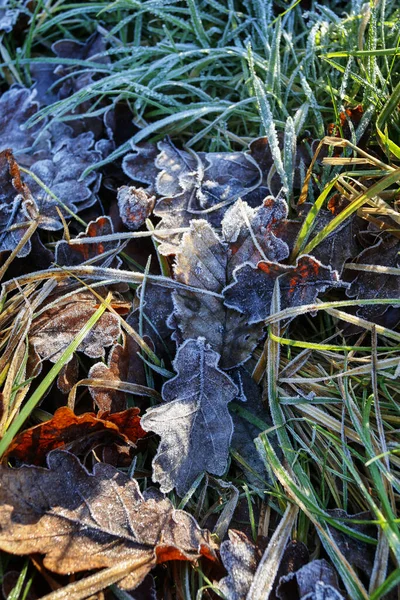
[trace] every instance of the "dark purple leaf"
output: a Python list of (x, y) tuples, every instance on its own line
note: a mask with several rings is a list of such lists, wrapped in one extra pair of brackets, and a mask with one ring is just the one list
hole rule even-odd
[(287, 308), (315, 303), (318, 294), (330, 287), (338, 285), (338, 276), (336, 272), (325, 266), (311, 256), (303, 255), (297, 261), (296, 266), (289, 266), (276, 263), (263, 261), (258, 263), (257, 267), (247, 264), (237, 268), (234, 273), (235, 282), (224, 289), (225, 305), (235, 309), (245, 314), (250, 324), (265, 320), (270, 315), (270, 307), (276, 280), (279, 279), (280, 297), (280, 310)]
[(26, 121), (38, 111), (39, 105), (36, 99), (36, 93), (28, 89), (17, 86), (13, 86), (7, 92), (3, 93), (0, 99), (0, 128), (1, 134), (0, 147), (0, 151), (9, 148), (16, 154), (24, 150), (29, 150), (37, 139), (39, 131), (44, 122), (28, 129), (24, 127)]

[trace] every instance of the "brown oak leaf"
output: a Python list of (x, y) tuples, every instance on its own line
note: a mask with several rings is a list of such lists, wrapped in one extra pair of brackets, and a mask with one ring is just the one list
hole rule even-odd
[[(107, 365), (102, 362), (97, 363), (92, 366), (89, 372), (88, 377), (92, 379), (97, 379), (121, 382), (136, 383), (141, 385), (145, 385), (144, 364), (136, 354), (140, 349), (138, 345), (131, 336), (126, 336), (124, 345), (116, 344), (110, 352)], [(110, 389), (93, 387), (89, 386), (89, 390), (92, 397), (99, 409), (103, 411), (117, 412), (126, 409), (126, 396), (124, 392)]]
[(47, 457), (48, 468), (25, 466), (18, 469), (0, 467), (0, 548), (8, 553), (26, 555), (36, 553), (45, 554), (44, 566), (53, 572), (66, 574), (112, 566), (125, 561), (131, 561), (132, 571), (119, 585), (129, 589), (136, 588), (156, 564), (171, 560), (197, 560), (202, 554), (214, 560), (214, 546), (209, 532), (200, 529), (193, 517), (184, 511), (174, 509), (170, 501), (153, 491), (140, 492), (138, 483), (109, 465), (97, 463), (91, 474), (82, 466), (76, 457), (66, 451), (54, 450)]
[[(54, 363), (56, 362), (81, 329), (94, 313), (98, 307), (95, 296), (81, 294), (76, 294), (67, 304), (51, 308), (40, 315), (33, 323), (29, 340), (42, 360), (49, 360)], [(104, 348), (112, 345), (117, 339), (120, 334), (120, 321), (117, 315), (110, 312), (105, 312), (78, 347), (78, 351), (82, 351), (92, 358), (104, 357)]]
[[(62, 266), (72, 266), (79, 265), (90, 260), (90, 264), (100, 265), (105, 267), (112, 266), (120, 266), (120, 262), (118, 258), (118, 265), (111, 265), (120, 245), (120, 241), (109, 241), (93, 243), (89, 243), (69, 244), (65, 239), (57, 243), (55, 254), (55, 262)], [(114, 230), (110, 217), (100, 216), (95, 221), (91, 221), (84, 232), (79, 234), (76, 239), (84, 238), (97, 237), (113, 234)], [(115, 251), (104, 258), (102, 255), (110, 251)]]
[(137, 440), (147, 435), (140, 426), (139, 408), (131, 408), (119, 413), (110, 414), (106, 412), (97, 416), (93, 413), (86, 413), (77, 417), (69, 407), (60, 407), (50, 420), (25, 430), (16, 436), (7, 451), (7, 457), (13, 457), (27, 464), (41, 465), (45, 464), (45, 459), (48, 453), (57, 448), (69, 450), (84, 455), (94, 447), (106, 443), (111, 444), (115, 442), (120, 443), (135, 444)]

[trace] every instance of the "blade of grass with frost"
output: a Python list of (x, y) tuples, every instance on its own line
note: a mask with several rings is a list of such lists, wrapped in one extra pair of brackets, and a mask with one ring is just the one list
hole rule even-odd
[(323, 138), (325, 134), (325, 127), (323, 118), (321, 114), (320, 108), (313, 92), (304, 75), (303, 75), (300, 70), (299, 74), (302, 87), (308, 101), (309, 102), (316, 120), (317, 128), (317, 135), (321, 138)]
[[(251, 73), (251, 79), (256, 96), (258, 109), (264, 128), (276, 170), (280, 176), (285, 193), (288, 191), (288, 183), (286, 174), (283, 163), (276, 130), (268, 99), (261, 81), (254, 71), (254, 66), (251, 59), (249, 61)], [(248, 49), (250, 57), (252, 53), (250, 45), (249, 44)]]
[(292, 530), (294, 528), (299, 509), (296, 505), (289, 503), (284, 514), (273, 534), (257, 568), (249, 591), (247, 597), (253, 600), (263, 600), (269, 597), (286, 547)]
[(214, 112), (223, 112), (226, 108), (226, 106), (206, 105), (199, 108), (190, 109), (173, 114), (163, 119), (161, 119), (145, 127), (136, 134), (127, 142), (123, 144), (113, 152), (105, 159), (86, 169), (81, 176), (82, 180), (92, 171), (110, 163), (116, 160), (131, 149), (131, 144), (133, 145), (147, 138), (154, 133), (175, 122), (181, 122), (190, 118), (199, 119), (205, 115)]
[(269, 92), (274, 92), (279, 99), (281, 96), (281, 79), (280, 56), (280, 48), (282, 32), (280, 19), (278, 19), (274, 28), (268, 65), (268, 70), (265, 83), (266, 87)]
[(0, 458), (4, 454), (12, 440), (43, 396), (63, 367), (69, 360), (72, 355), (76, 350), (101, 317), (106, 310), (112, 299), (112, 295), (110, 293), (102, 304), (77, 334), (74, 339), (65, 350), (62, 355), (39, 385), (21, 410), (0, 441)]
[(283, 164), (287, 179), (288, 192), (290, 198), (293, 194), (293, 185), (295, 165), (297, 145), (297, 139), (293, 119), (289, 116), (286, 121), (284, 135)]

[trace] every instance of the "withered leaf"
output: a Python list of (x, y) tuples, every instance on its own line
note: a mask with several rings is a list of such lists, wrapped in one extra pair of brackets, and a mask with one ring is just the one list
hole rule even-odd
[(240, 265), (247, 263), (255, 265), (262, 260), (268, 260), (272, 262), (280, 262), (288, 256), (289, 252), (287, 244), (273, 233), (276, 223), (286, 219), (288, 212), (287, 204), (282, 200), (277, 200), (270, 196), (265, 198), (260, 206), (254, 209), (241, 199), (237, 200), (233, 206), (228, 209), (222, 221), (222, 234), (224, 241), (229, 244), (228, 276), (232, 277), (233, 270)]
[(175, 277), (178, 281), (205, 291), (204, 293), (180, 289), (173, 292), (173, 298), (177, 324), (184, 340), (205, 336), (213, 349), (221, 355), (221, 367), (230, 368), (246, 361), (262, 335), (262, 326), (249, 324), (246, 316), (225, 306), (222, 298), (214, 294), (220, 294), (229, 282), (227, 265), (229, 257), (227, 246), (219, 239), (210, 224), (203, 220), (192, 220), (189, 233), (184, 233), (174, 268)]
[[(263, 481), (268, 481), (269, 477), (264, 464), (259, 455), (255, 450), (254, 439), (259, 435), (261, 428), (250, 422), (239, 413), (234, 410), (232, 415), (234, 426), (234, 431), (232, 439), (231, 446), (245, 461), (251, 469), (247, 469), (239, 463), (239, 467), (243, 470), (244, 477), (254, 486), (259, 488), (264, 486)], [(243, 366), (232, 370), (228, 373), (239, 389), (239, 396), (234, 400), (240, 400), (245, 403), (242, 407), (253, 416), (264, 422), (269, 420), (268, 414), (262, 403), (261, 390), (249, 373)]]
[(213, 558), (213, 546), (209, 532), (200, 529), (194, 519), (186, 512), (174, 509), (169, 500), (150, 492), (141, 493), (137, 483), (109, 465), (100, 463), (95, 465), (93, 473), (89, 473), (74, 456), (67, 452), (55, 450), (48, 455), (48, 469), (28, 466), (18, 469), (0, 468), (0, 549), (15, 554), (44, 553), (44, 566), (54, 572), (64, 574), (107, 567), (128, 559), (132, 560), (132, 574), (124, 582), (125, 587), (133, 589), (140, 583), (155, 564), (170, 560), (194, 560), (203, 555)]
[(319, 293), (339, 284), (338, 273), (323, 265), (311, 256), (303, 255), (297, 261), (296, 266), (290, 266), (264, 261), (259, 262), (257, 266), (246, 264), (236, 269), (234, 273), (235, 282), (224, 289), (225, 305), (242, 312), (247, 317), (250, 324), (262, 321), (268, 317), (270, 312), (270, 306), (276, 281), (279, 277), (280, 297), (280, 305), (282, 310), (286, 308), (314, 303)]
[[(57, 243), (55, 254), (55, 262), (61, 266), (73, 266), (81, 264), (84, 262), (89, 261), (94, 264), (106, 267), (111, 265), (115, 255), (118, 251), (120, 244), (119, 240), (93, 243), (69, 244), (66, 240), (62, 240)], [(88, 224), (86, 231), (78, 235), (76, 239), (91, 237), (98, 237), (113, 234), (114, 230), (110, 217), (102, 216)], [(115, 250), (113, 255), (102, 258), (103, 253)]]
[[(259, 185), (261, 177), (259, 168), (253, 159), (244, 153), (191, 153), (177, 149), (170, 140), (158, 144), (160, 152), (156, 160), (156, 165), (161, 171), (157, 178), (156, 187), (157, 193), (163, 197), (158, 201), (154, 210), (155, 215), (161, 217), (161, 222), (158, 227), (164, 229), (171, 229), (189, 226), (191, 219), (205, 219), (215, 226), (219, 226), (225, 212), (230, 204)], [(162, 254), (175, 254), (181, 235), (173, 234), (167, 238), (161, 236), (159, 250)]]
[(149, 409), (142, 418), (141, 425), (145, 430), (154, 432), (162, 437), (157, 454), (153, 461), (153, 480), (160, 483), (161, 490), (166, 493), (175, 487), (180, 497), (186, 493), (198, 475), (205, 471), (219, 476), (223, 474), (226, 468), (233, 427), (227, 404), (238, 394), (238, 389), (229, 377), (218, 368), (219, 355), (213, 351), (203, 337), (196, 340), (188, 340), (179, 348), (173, 365), (178, 375), (165, 383), (162, 390), (162, 395), (166, 404)]
[(228, 530), (229, 540), (224, 541), (221, 545), (220, 550), (221, 558), (224, 565), (228, 572), (228, 576), (224, 577), (218, 584), (219, 590), (223, 593), (226, 600), (246, 600), (260, 557), (256, 546), (243, 532), (235, 530)]
[(154, 193), (156, 180), (159, 170), (155, 164), (155, 160), (158, 154), (158, 150), (156, 144), (146, 143), (142, 143), (132, 147), (133, 152), (126, 155), (123, 160), (122, 165), (123, 170), (126, 175), (135, 181), (148, 186), (148, 193)]
[[(325, 559), (312, 561), (296, 571), (282, 577), (276, 591), (276, 596), (281, 600), (293, 600), (298, 597), (301, 600), (345, 600), (340, 592), (336, 573), (332, 567)], [(293, 583), (297, 586), (293, 590)]]
[[(95, 62), (106, 64), (110, 63), (110, 57), (105, 54), (106, 48), (106, 41), (104, 36), (100, 32), (95, 32), (84, 42), (69, 39), (57, 40), (52, 46), (52, 50), (58, 57), (66, 59), (75, 59), (83, 61), (88, 60)], [(63, 64), (59, 64), (53, 72), (64, 80), (58, 92), (60, 98), (65, 98), (94, 82), (94, 75), (93, 71), (88, 69), (82, 73), (81, 67)], [(90, 105), (90, 101), (78, 105), (78, 112), (84, 112)]]
[[(138, 345), (131, 336), (126, 336), (124, 345), (116, 344), (110, 352), (107, 365), (102, 362), (94, 364), (89, 371), (88, 378), (95, 379), (122, 382), (145, 384), (144, 373), (144, 364), (137, 355), (139, 349)], [(95, 403), (101, 411), (106, 411), (117, 412), (126, 409), (126, 393), (116, 390), (88, 386), (90, 393)]]
[[(81, 133), (74, 138), (73, 131), (70, 127), (62, 127), (63, 134), (51, 150), (51, 155), (36, 162), (32, 165), (31, 170), (51, 191), (61, 201), (74, 213), (89, 207), (95, 203), (97, 190), (100, 183), (100, 176), (92, 171), (84, 180), (80, 181), (81, 176), (86, 168), (101, 160), (101, 154), (93, 149), (94, 141), (94, 134), (90, 132)], [(39, 226), (43, 229), (51, 231), (61, 229), (63, 226), (56, 208), (59, 208), (66, 218), (69, 216), (55, 199), (51, 197), (43, 187), (27, 175), (27, 180), (38, 206), (40, 215)]]
[[(97, 309), (96, 298), (77, 293), (64, 305), (47, 310), (34, 320), (31, 330), (30, 341), (41, 358), (52, 362), (56, 362), (81, 329)], [(113, 344), (121, 333), (120, 326), (120, 321), (117, 315), (107, 311), (100, 318), (79, 346), (77, 350), (83, 352), (92, 358), (104, 358), (104, 348)]]
[(28, 129), (23, 127), (27, 120), (38, 111), (39, 105), (35, 98), (36, 94), (30, 90), (19, 86), (14, 86), (0, 96), (0, 129), (1, 133), (0, 150), (10, 148), (15, 154), (20, 152), (29, 150), (37, 138), (38, 132), (43, 123), (32, 127)]
[[(350, 258), (355, 256), (359, 251), (359, 245), (357, 242), (357, 234), (363, 222), (359, 217), (353, 215), (348, 218), (319, 244), (312, 251), (312, 255), (323, 264), (329, 265), (333, 269), (337, 270), (340, 275), (343, 270), (345, 262)], [(341, 199), (333, 196), (328, 204), (329, 210), (320, 210), (314, 222), (311, 239), (330, 223), (335, 216), (345, 207), (341, 205)], [(298, 213), (300, 218), (304, 219), (311, 207), (307, 202), (300, 207)], [(291, 222), (287, 222), (289, 230)]]
[(150, 215), (153, 210), (155, 201), (155, 196), (151, 196), (142, 188), (136, 188), (133, 186), (123, 186), (118, 189), (118, 201), (119, 213), (122, 221), (127, 228), (132, 231), (139, 229)]
[[(399, 276), (377, 272), (346, 270), (346, 279), (352, 283), (346, 293), (350, 297), (363, 298), (367, 299), (380, 298), (396, 298), (400, 296), (400, 278)], [(399, 268), (400, 264), (400, 244), (398, 240), (392, 236), (384, 236), (378, 240), (378, 242), (362, 251), (356, 258), (354, 262), (362, 264)], [(387, 311), (387, 305), (378, 304), (378, 305), (360, 307), (357, 312), (358, 315), (369, 320), (373, 320)]]
[[(360, 569), (367, 575), (371, 573), (373, 568), (375, 551), (375, 547), (371, 544), (361, 541), (354, 537), (352, 537), (332, 526), (328, 526), (331, 535), (344, 557), (348, 560), (351, 565)], [(345, 511), (341, 509), (333, 509), (327, 511), (330, 516), (339, 520), (345, 520), (346, 524), (356, 532), (375, 538), (377, 531), (377, 527), (369, 523), (351, 523), (351, 520), (360, 521), (367, 521), (372, 519), (371, 513), (365, 512), (350, 515)]]
[(114, 442), (123, 443), (133, 443), (146, 435), (140, 425), (139, 409), (131, 408), (125, 411), (113, 414), (103, 413), (99, 416), (89, 412), (77, 417), (69, 407), (60, 407), (50, 420), (25, 430), (16, 436), (7, 451), (7, 457), (13, 457), (26, 464), (44, 465), (47, 454), (57, 448), (69, 450), (75, 453), (84, 455), (96, 446), (106, 443), (110, 444)]
[[(14, 250), (23, 237), (29, 227), (29, 223), (35, 216), (37, 212), (36, 204), (27, 185), (22, 183), (19, 168), (10, 150), (5, 150), (0, 153), (0, 252)], [(27, 256), (31, 250), (31, 243), (29, 239), (19, 251), (17, 256), (21, 258)]]

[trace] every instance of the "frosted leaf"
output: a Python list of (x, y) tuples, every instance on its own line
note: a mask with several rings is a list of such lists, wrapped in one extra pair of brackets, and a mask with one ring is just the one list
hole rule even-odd
[(261, 261), (255, 268), (253, 265), (247, 264), (237, 268), (234, 273), (235, 282), (224, 289), (225, 305), (236, 309), (246, 315), (250, 324), (265, 320), (270, 315), (270, 306), (276, 281), (279, 277), (280, 299), (280, 306), (282, 310), (286, 308), (314, 303), (319, 293), (324, 291), (328, 288), (338, 285), (338, 276), (336, 271), (324, 266), (311, 256), (303, 255), (297, 261), (296, 266), (289, 266), (271, 262)]
[(118, 196), (117, 194), (119, 213), (122, 221), (129, 230), (134, 231), (141, 227), (152, 212), (155, 202), (155, 196), (151, 196), (142, 188), (137, 188), (133, 186), (123, 186), (118, 189)]
[(227, 600), (246, 600), (247, 594), (250, 589), (251, 585), (259, 560), (259, 552), (254, 544), (242, 531), (230, 530), (228, 533), (229, 539), (222, 543), (220, 549), (220, 553), (223, 564), (228, 572), (228, 576), (224, 577), (218, 584), (219, 589)]
[(228, 272), (230, 277), (236, 267), (246, 262), (255, 265), (261, 260), (266, 259), (270, 261), (278, 262), (286, 258), (289, 253), (288, 245), (274, 234), (273, 229), (276, 223), (286, 218), (288, 210), (285, 201), (268, 197), (263, 200), (262, 205), (254, 209), (249, 207), (247, 203), (239, 199), (226, 213), (222, 221), (222, 233), (224, 241), (229, 244)]
[(133, 152), (128, 154), (123, 158), (122, 165), (122, 169), (126, 175), (135, 181), (148, 186), (151, 193), (155, 190), (156, 178), (159, 173), (159, 169), (155, 166), (155, 161), (158, 154), (158, 150), (156, 145), (149, 143), (143, 143), (132, 147)]
[[(0, 152), (0, 252), (7, 251), (13, 251), (25, 234), (29, 226), (29, 222), (37, 215), (37, 208), (33, 198), (28, 187), (22, 183), (18, 166), (11, 152), (7, 150)], [(31, 250), (31, 242), (29, 239), (19, 251), (17, 256), (20, 258), (27, 256)], [(13, 229), (12, 227), (21, 224), (25, 224), (24, 226)]]
[[(202, 153), (196, 154), (179, 150), (169, 141), (159, 143), (160, 153), (156, 160), (156, 166), (162, 170), (158, 176), (156, 185), (158, 194), (163, 196), (156, 204), (154, 214), (162, 219), (158, 227), (162, 229), (170, 229), (189, 226), (192, 219), (205, 219), (213, 225), (219, 227), (222, 219), (230, 204), (259, 186), (261, 180), (260, 171), (253, 159), (244, 153)], [(161, 244), (158, 250), (163, 254), (176, 254), (181, 235), (173, 234), (167, 239), (160, 236)]]
[[(55, 262), (61, 266), (75, 266), (91, 260), (91, 264), (109, 266), (114, 259), (115, 255), (108, 256), (104, 259), (101, 255), (107, 252), (113, 250), (117, 253), (121, 243), (117, 240), (93, 243), (69, 244), (66, 240), (62, 240), (57, 243), (55, 253)], [(91, 237), (98, 237), (114, 233), (112, 222), (109, 217), (101, 216), (96, 219), (96, 221), (91, 221), (84, 232), (79, 234), (76, 239)]]
[[(95, 296), (87, 297), (83, 294), (77, 294), (67, 304), (54, 307), (46, 311), (34, 320), (31, 328), (30, 341), (41, 358), (55, 363), (87, 322), (93, 315), (97, 309)], [(88, 356), (92, 358), (104, 358), (105, 348), (115, 343), (121, 332), (119, 317), (111, 312), (105, 312), (90, 331), (78, 347), (78, 351), (84, 352)]]
[(228, 404), (238, 394), (238, 389), (229, 377), (217, 367), (220, 356), (210, 348), (203, 338), (188, 340), (179, 348), (173, 365), (178, 374), (164, 384), (162, 391), (163, 398), (166, 404), (149, 409), (140, 421), (144, 430), (154, 432), (162, 438), (156, 455), (153, 461), (153, 480), (160, 483), (160, 487), (163, 492), (169, 492), (175, 487), (178, 495), (183, 496), (189, 489), (198, 475), (205, 471), (220, 476), (226, 471), (233, 425), (228, 409)]
[[(59, 40), (52, 45), (52, 50), (58, 57), (68, 59), (74, 59), (83, 61), (87, 60), (104, 64), (110, 64), (110, 57), (104, 54), (106, 50), (106, 42), (104, 37), (99, 33), (95, 32), (84, 43), (69, 39)], [(74, 93), (91, 84), (94, 80), (94, 71), (75, 74), (74, 71), (81, 71), (83, 67), (61, 64), (55, 68), (54, 72), (59, 78), (64, 78), (58, 93), (60, 99), (68, 97)], [(85, 107), (90, 108), (91, 101), (79, 104), (78, 111), (85, 112)]]
[[(279, 600), (291, 600), (293, 597), (293, 593), (297, 593), (300, 600), (345, 600), (339, 590), (337, 575), (333, 568), (325, 559), (312, 561), (293, 573), (281, 577), (276, 590), (276, 595)], [(294, 592), (293, 585), (296, 586)]]
[(28, 129), (24, 128), (26, 121), (38, 111), (39, 105), (36, 99), (36, 93), (28, 89), (18, 86), (14, 86), (0, 96), (0, 129), (1, 133), (0, 146), (0, 151), (8, 148), (12, 149), (15, 154), (23, 150), (28, 150), (37, 139), (38, 133), (43, 124), (37, 125)]
[(202, 555), (215, 560), (215, 545), (209, 532), (200, 528), (194, 518), (185, 511), (174, 509), (171, 502), (160, 495), (146, 491), (142, 494), (137, 481), (130, 478), (110, 465), (97, 462), (92, 473), (88, 472), (71, 453), (54, 449), (47, 457), (48, 468), (25, 466), (18, 469), (0, 467), (0, 512), (2, 527), (0, 533), (0, 548), (6, 552), (20, 555), (43, 554), (45, 568), (60, 574), (68, 574), (114, 566), (129, 560), (132, 566), (130, 573), (118, 584), (126, 589), (135, 589), (156, 564), (175, 559), (194, 561)]
[[(173, 294), (176, 320), (183, 339), (205, 336), (214, 350), (221, 354), (221, 368), (231, 368), (246, 361), (262, 335), (262, 325), (250, 326), (246, 317), (242, 314), (225, 306), (222, 298), (210, 294), (180, 289), (176, 289)], [(220, 294), (230, 280), (228, 276), (228, 257), (227, 246), (221, 242), (211, 226), (205, 220), (192, 220), (190, 231), (183, 236), (174, 268), (175, 277), (178, 281), (203, 290)]]
[[(347, 291), (347, 295), (351, 297), (371, 299), (378, 298), (398, 298), (400, 295), (400, 277), (395, 275), (375, 272), (346, 270), (346, 278), (351, 281), (350, 287)], [(391, 236), (383, 238), (379, 238), (378, 242), (362, 251), (356, 258), (354, 262), (362, 264), (399, 268), (400, 264), (400, 242)], [(387, 311), (388, 305), (376, 305), (360, 307), (357, 312), (358, 315), (369, 320), (374, 320)]]
[[(92, 172), (81, 182), (80, 178), (85, 169), (99, 161), (101, 157), (100, 153), (92, 149), (94, 142), (94, 134), (90, 132), (80, 134), (72, 138), (72, 130), (68, 127), (64, 136), (53, 146), (51, 157), (36, 162), (30, 169), (51, 191), (57, 197), (75, 213), (92, 205), (96, 200), (95, 193), (100, 183), (100, 176)], [(58, 202), (51, 197), (38, 183), (28, 176), (27, 180), (38, 205), (40, 214), (39, 227), (48, 230), (55, 230), (62, 229), (62, 224), (56, 206), (68, 216)]]

